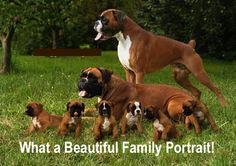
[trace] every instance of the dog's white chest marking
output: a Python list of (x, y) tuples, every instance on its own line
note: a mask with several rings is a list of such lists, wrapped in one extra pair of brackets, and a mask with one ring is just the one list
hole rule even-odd
[(131, 69), (129, 61), (130, 57), (130, 53), (129, 50), (131, 46), (132, 43), (129, 36), (127, 35), (126, 39), (125, 37), (124, 39), (123, 33), (120, 32), (115, 35), (115, 36), (119, 42), (118, 45), (118, 57), (120, 61), (124, 68), (125, 67), (127, 69), (132, 70), (132, 67)]
[(156, 119), (153, 124), (153, 125), (158, 131), (162, 132), (164, 130), (164, 126), (160, 123), (158, 119)]
[(130, 112), (126, 114), (127, 124), (130, 128), (131, 127), (138, 121), (138, 117), (137, 116), (133, 116), (131, 112)]
[(70, 121), (67, 123), (70, 125), (76, 125), (76, 122), (74, 117), (71, 117)]
[(41, 128), (41, 124), (40, 123), (37, 119), (37, 117), (34, 117), (32, 120), (34, 127), (36, 127)]
[(110, 128), (110, 122), (108, 118), (107, 117), (104, 119), (104, 123), (102, 125), (102, 130), (106, 132), (108, 132)]

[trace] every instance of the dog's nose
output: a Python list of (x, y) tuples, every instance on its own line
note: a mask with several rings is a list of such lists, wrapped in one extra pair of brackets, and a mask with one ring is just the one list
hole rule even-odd
[(140, 114), (140, 110), (135, 111), (138, 113), (136, 114)]
[(96, 27), (100, 24), (99, 23), (98, 19), (95, 23), (94, 28), (96, 31)]

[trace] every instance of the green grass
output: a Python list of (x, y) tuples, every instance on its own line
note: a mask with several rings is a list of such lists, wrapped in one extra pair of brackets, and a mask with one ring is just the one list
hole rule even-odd
[[(183, 165), (231, 165), (236, 164), (236, 139), (236, 114), (235, 110), (236, 106), (236, 102), (235, 98), (236, 92), (236, 81), (235, 77), (236, 69), (236, 62), (224, 62), (212, 60), (204, 60), (205, 67), (211, 79), (222, 91), (228, 102), (228, 106), (225, 108), (220, 107), (219, 103), (213, 93), (193, 79), (195, 85), (201, 89), (202, 93), (202, 99), (207, 105), (221, 130), (220, 134), (214, 134), (209, 126), (205, 126), (201, 135), (197, 137), (193, 130), (187, 132), (181, 123), (178, 127), (184, 134), (183, 138), (176, 140), (172, 140), (177, 144), (185, 144), (189, 142), (192, 144), (200, 144), (213, 141), (215, 144), (215, 150), (213, 154), (199, 154), (195, 153), (191, 154), (186, 153), (182, 154), (178, 154), (173, 152), (168, 154), (163, 149), (158, 157), (153, 154), (135, 154), (127, 153), (123, 154), (120, 149), (119, 154), (88, 154), (76, 153), (66, 154), (62, 153), (58, 154), (53, 153), (47, 154), (22, 154), (20, 151), (19, 141), (33, 141), (39, 144), (49, 143), (52, 146), (56, 144), (64, 145), (64, 141), (70, 141), (74, 144), (93, 144), (94, 140), (91, 131), (94, 121), (88, 120), (83, 121), (83, 129), (81, 138), (77, 140), (72, 136), (68, 136), (64, 138), (57, 136), (55, 129), (48, 129), (44, 134), (35, 133), (28, 137), (23, 137), (22, 134), (32, 119), (23, 115), (26, 104), (30, 101), (35, 101), (42, 102), (44, 106), (50, 113), (61, 114), (65, 113), (67, 100), (78, 98), (76, 85), (82, 68), (93, 66), (100, 66), (111, 69), (118, 75), (124, 78), (124, 73), (115, 52), (104, 52), (101, 57), (69, 57), (57, 58), (22, 56), (14, 56), (13, 63), (14, 69), (10, 75), (0, 76), (0, 140), (0, 165), (96, 165), (100, 164), (105, 165)], [(120, 137), (118, 142), (128, 141), (135, 144), (145, 144), (152, 140), (152, 125), (149, 121), (144, 121), (145, 134), (139, 136), (134, 132), (130, 132), (126, 138)], [(161, 71), (146, 75), (145, 80), (146, 83), (164, 83), (178, 86), (172, 78), (170, 68), (168, 67)], [(85, 103), (86, 107), (93, 107), (98, 98), (91, 99), (80, 99)], [(112, 143), (110, 138), (107, 137), (103, 140)], [(161, 140), (159, 144), (166, 146)]]

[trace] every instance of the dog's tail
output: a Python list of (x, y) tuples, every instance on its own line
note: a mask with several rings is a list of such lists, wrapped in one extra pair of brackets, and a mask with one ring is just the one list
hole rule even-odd
[(188, 43), (188, 45), (194, 49), (195, 49), (196, 45), (196, 41), (193, 39), (191, 39)]

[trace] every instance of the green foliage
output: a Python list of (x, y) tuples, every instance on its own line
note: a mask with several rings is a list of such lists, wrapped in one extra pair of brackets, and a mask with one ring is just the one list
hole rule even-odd
[(143, 18), (140, 22), (145, 28), (150, 30), (158, 34), (163, 34), (162, 31), (166, 35), (181, 41), (187, 42), (193, 37), (197, 42), (197, 48), (202, 52), (206, 52), (212, 56), (218, 58), (228, 58), (222, 55), (228, 51), (236, 49), (232, 47), (235, 45), (235, 37), (236, 33), (235, 24), (236, 7), (236, 1), (206, 0), (194, 0), (184, 1), (180, 0), (176, 1), (168, 0), (148, 0), (143, 2), (145, 8), (141, 7), (138, 15)]
[[(52, 36), (51, 31), (52, 27), (60, 28), (61, 32), (60, 41), (60, 47), (69, 48), (78, 48), (84, 44), (94, 45), (94, 37), (97, 35), (93, 28), (95, 22), (102, 11), (109, 8), (115, 8), (123, 10), (132, 17), (135, 17), (135, 10), (140, 3), (140, 0), (131, 0), (127, 2), (119, 0), (101, 0), (97, 1), (91, 0), (66, 0), (62, 2), (54, 0), (35, 0), (37, 1), (30, 0), (25, 3), (25, 5), (32, 9), (24, 27), (24, 28), (19, 29), (15, 39), (14, 48), (22, 54), (30, 54), (34, 48), (43, 47), (51, 47), (52, 43), (51, 36)], [(105, 49), (116, 49), (116, 42), (117, 41), (113, 40), (97, 44), (102, 48)]]

